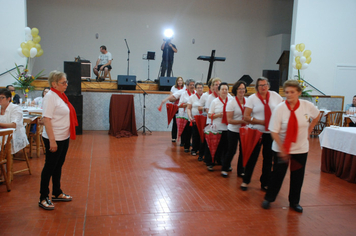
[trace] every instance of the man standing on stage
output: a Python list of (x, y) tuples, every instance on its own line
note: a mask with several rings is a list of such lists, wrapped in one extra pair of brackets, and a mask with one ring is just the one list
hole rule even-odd
[[(109, 71), (110, 70), (112, 69), (111, 64), (112, 60), (112, 56), (110, 52), (108, 52), (106, 46), (105, 47), (104, 45), (100, 47), (100, 52), (101, 52), (95, 66), (93, 70), (95, 75), (97, 76), (96, 80), (98, 81), (105, 80), (106, 77)], [(98, 71), (104, 71), (104, 77), (98, 78)]]
[(171, 43), (171, 39), (173, 38), (167, 38), (162, 40), (164, 41), (161, 47), (162, 52), (163, 51), (162, 55), (161, 72), (161, 77), (165, 77), (164, 76), (167, 69), (167, 77), (170, 77), (172, 69), (174, 54), (175, 53), (177, 53), (177, 49), (175, 45)]

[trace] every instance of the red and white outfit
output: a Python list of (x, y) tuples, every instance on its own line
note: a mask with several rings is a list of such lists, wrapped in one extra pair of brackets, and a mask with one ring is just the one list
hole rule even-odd
[[(318, 117), (320, 111), (311, 102), (304, 100), (299, 100), (299, 107), (295, 106), (294, 111), (297, 123), (297, 133), (296, 142), (292, 142), (288, 153), (290, 157), (290, 159), (286, 161), (278, 156), (279, 148), (276, 142), (274, 140), (272, 148), (274, 152), (274, 156), (275, 164), (274, 164), (270, 182), (267, 192), (265, 196), (265, 201), (274, 202), (279, 192), (290, 161), (290, 181), (289, 200), (291, 207), (299, 204), (302, 185), (303, 184), (305, 168), (309, 148), (308, 131), (310, 118), (314, 119)], [(272, 113), (271, 121), (269, 125), (269, 130), (274, 133), (278, 134), (282, 143), (284, 143), (288, 128), (288, 123), (290, 119), (292, 111), (287, 106), (285, 102), (277, 106)]]

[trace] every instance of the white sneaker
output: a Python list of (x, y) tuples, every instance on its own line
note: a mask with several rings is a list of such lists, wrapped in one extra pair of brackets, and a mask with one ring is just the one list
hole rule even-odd
[(225, 178), (228, 177), (228, 173), (225, 171), (221, 171), (221, 176)]

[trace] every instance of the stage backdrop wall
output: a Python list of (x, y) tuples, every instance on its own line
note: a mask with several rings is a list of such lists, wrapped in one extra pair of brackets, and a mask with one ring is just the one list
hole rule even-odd
[[(322, 91), (328, 95), (340, 95), (345, 96), (345, 104), (351, 103), (352, 97), (356, 94), (355, 90), (356, 82), (356, 49), (355, 45), (356, 39), (356, 31), (352, 29), (356, 22), (356, 16), (355, 12), (356, 6), (356, 1), (352, 0), (340, 0), (342, 1), (328, 0), (323, 1), (315, 0), (294, 0), (293, 21), (293, 25), (291, 37), (291, 44), (305, 43), (307, 49), (312, 50), (312, 61), (307, 69), (300, 72), (305, 79)], [(290, 68), (289, 74), (297, 74), (296, 70)]]
[[(24, 30), (26, 26), (26, 0), (14, 0), (10, 1), (0, 0), (0, 18), (3, 26), (1, 30), (0, 45), (0, 74), (14, 67), (16, 62), (19, 65), (25, 65), (26, 61), (25, 58), (21, 58), (17, 53), (17, 50), (20, 46), (21, 42), (25, 42), (25, 32)], [(9, 84), (11, 84), (16, 81), (8, 72), (7, 74), (0, 76), (0, 86), (3, 87)]]
[[(264, 67), (266, 59), (267, 38), (272, 35), (283, 34), (290, 34), (292, 17), (293, 0), (194, 0), (159, 0), (151, 1), (133, 0), (129, 1), (123, 0), (59, 0), (53, 1), (37, 0), (28, 2), (28, 19), (29, 25), (38, 27), (42, 38), (41, 44), (45, 54), (37, 60), (35, 67), (39, 68), (46, 68), (46, 74), (54, 69), (63, 70), (63, 61), (68, 61), (79, 55), (89, 60), (93, 63), (97, 60), (100, 45), (106, 45), (114, 57), (112, 75), (127, 74), (127, 50), (124, 40), (126, 38), (131, 50), (130, 59), (130, 74), (136, 75), (138, 80), (146, 80), (148, 76), (147, 71), (147, 61), (142, 59), (142, 55), (150, 51), (156, 51), (156, 60), (150, 62), (150, 78), (156, 80), (161, 61), (161, 47), (164, 29), (171, 27), (175, 33), (173, 42), (178, 48), (173, 68), (174, 76), (181, 76), (206, 81), (209, 63), (196, 60), (199, 55), (210, 55), (212, 49), (216, 49), (216, 56), (226, 57), (226, 62), (216, 62), (212, 75), (217, 76), (228, 82), (234, 82), (244, 74), (248, 74), (255, 79), (261, 75), (263, 69), (275, 69)], [(99, 38), (94, 37), (98, 32)]]

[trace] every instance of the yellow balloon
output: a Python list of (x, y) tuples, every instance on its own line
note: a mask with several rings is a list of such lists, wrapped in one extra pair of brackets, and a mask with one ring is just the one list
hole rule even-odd
[(24, 42), (23, 41), (20, 45), (21, 49), (22, 48), (26, 47), (26, 43)]
[(41, 41), (41, 37), (38, 35), (33, 37), (33, 42), (35, 43), (39, 43)]
[(34, 37), (38, 35), (39, 31), (37, 28), (32, 28), (31, 31), (31, 35)]
[(297, 63), (296, 65), (296, 69), (298, 69), (298, 70), (302, 68), (302, 64), (301, 63)]
[(296, 58), (295, 56), (295, 61), (296, 63), (300, 63), (300, 57), (298, 55)]
[(38, 42), (37, 45), (36, 43), (34, 47), (37, 49), (38, 52), (41, 48), (41, 46)]
[(306, 59), (306, 63), (309, 64), (310, 64), (311, 60), (311, 57), (307, 57)]
[(34, 48), (35, 44), (32, 40), (28, 40), (26, 44), (28, 45), (26, 46), (29, 51), (33, 46)]
[(43, 49), (40, 49), (37, 54), (36, 57), (39, 57), (43, 55)]
[(27, 48), (23, 48), (22, 51), (22, 52), (25, 57), (29, 57), (30, 56), (30, 52)]
[(303, 54), (303, 56), (305, 56), (307, 58), (311, 56), (311, 51), (309, 50), (305, 50)]
[(295, 47), (296, 50), (299, 51), (299, 45), (298, 43)]
[(305, 44), (303, 43), (302, 42), (299, 46), (300, 52), (304, 51), (305, 47)]

